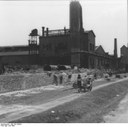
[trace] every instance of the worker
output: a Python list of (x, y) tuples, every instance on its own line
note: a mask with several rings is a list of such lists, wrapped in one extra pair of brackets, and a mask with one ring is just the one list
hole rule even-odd
[(77, 81), (78, 88), (81, 88), (82, 83), (82, 79), (80, 74), (78, 74)]

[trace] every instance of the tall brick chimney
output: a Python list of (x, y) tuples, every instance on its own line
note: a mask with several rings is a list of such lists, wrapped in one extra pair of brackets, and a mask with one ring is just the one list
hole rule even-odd
[(77, 1), (71, 1), (70, 6), (70, 31), (75, 32), (81, 32), (79, 31), (83, 30), (83, 26), (82, 15), (82, 8), (79, 2)]
[(114, 57), (117, 58), (118, 57), (117, 52), (117, 38), (115, 38), (114, 41)]
[(71, 43), (70, 41), (71, 45), (71, 64), (73, 65), (80, 66), (81, 62), (80, 51), (80, 43), (81, 39), (80, 36), (82, 31), (83, 33), (83, 28), (82, 13), (82, 8), (80, 3), (78, 2), (80, 1), (71, 1), (70, 6), (70, 31)]
[(42, 36), (44, 36), (44, 33), (45, 27), (42, 27)]
[(47, 37), (49, 33), (49, 29), (47, 28), (46, 28), (46, 35)]

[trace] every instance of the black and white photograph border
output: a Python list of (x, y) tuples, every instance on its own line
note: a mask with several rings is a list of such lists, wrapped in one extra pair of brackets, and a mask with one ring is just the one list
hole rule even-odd
[(60, 125), (64, 126), (63, 123), (73, 123), (65, 125), (77, 126), (76, 122), (85, 127), (85, 123), (89, 126), (97, 126), (98, 122), (102, 127), (109, 123), (115, 123), (118, 127), (117, 123), (128, 123), (128, 42), (127, 7), (128, 3), (127, 0), (18, 0), (0, 0), (0, 126), (24, 126), (27, 122), (26, 126), (34, 125), (46, 125), (46, 123), (56, 123), (55, 126)]

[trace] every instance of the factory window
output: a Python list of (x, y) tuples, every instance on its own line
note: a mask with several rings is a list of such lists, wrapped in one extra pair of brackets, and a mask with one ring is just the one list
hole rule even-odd
[(94, 45), (92, 45), (92, 49), (94, 52)]
[(90, 51), (94, 51), (94, 45), (90, 43)]
[(90, 51), (92, 51), (92, 44), (90, 42)]

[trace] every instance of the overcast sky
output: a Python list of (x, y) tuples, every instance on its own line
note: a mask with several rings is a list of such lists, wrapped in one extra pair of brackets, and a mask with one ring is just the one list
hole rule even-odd
[[(17, 45), (27, 45), (28, 43), (28, 36), (32, 29), (36, 28), (39, 30), (39, 34), (41, 34), (41, 28), (42, 26), (49, 27), (49, 29), (62, 29), (65, 25), (68, 29), (69, 27), (69, 6), (70, 0), (63, 0), (57, 1), (53, 0), (43, 1), (31, 1), (27, 0), (29, 1), (0, 1), (0, 46)], [(96, 45), (102, 45), (106, 52), (113, 53), (114, 43), (114, 38), (117, 38), (118, 46), (118, 55), (120, 51), (120, 47), (123, 45), (127, 45), (127, 0), (79, 0), (81, 4), (83, 12), (83, 26), (85, 30), (93, 30), (96, 36)]]

